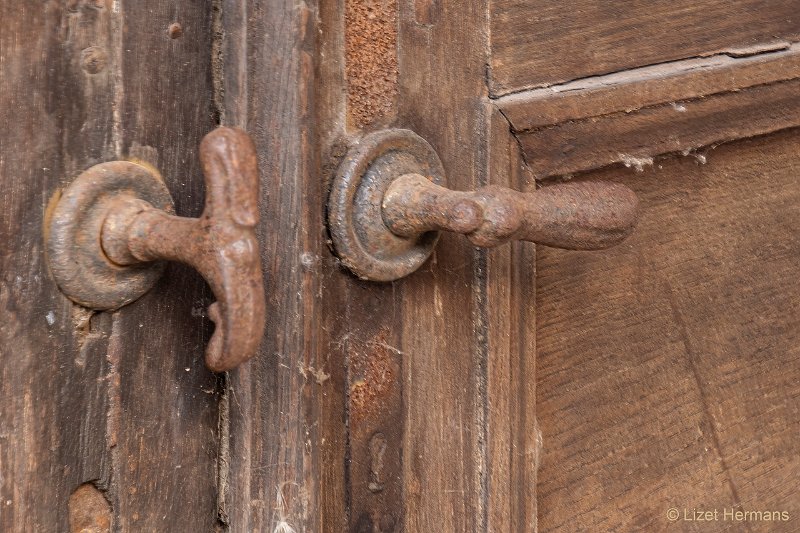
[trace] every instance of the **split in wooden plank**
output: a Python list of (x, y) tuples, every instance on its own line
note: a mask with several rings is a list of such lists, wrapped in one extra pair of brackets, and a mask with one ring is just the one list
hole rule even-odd
[(508, 95), (494, 100), (517, 133), (565, 122), (623, 112), (627, 113), (660, 104), (675, 104), (675, 108), (680, 110), (680, 102), (720, 93), (733, 92), (760, 85), (800, 78), (800, 44), (781, 43), (780, 49), (737, 58), (731, 54), (723, 54), (705, 58), (695, 58), (639, 68), (609, 75), (586, 78), (563, 84)]
[(689, 153), (701, 147), (764, 134), (800, 125), (800, 45), (786, 45), (783, 50), (762, 53), (757, 49), (732, 57), (728, 55), (682, 61), (578, 81), (555, 87), (524, 92), (493, 100), (509, 121), (531, 170), (537, 178), (581, 172), (620, 162), (630, 166), (651, 164), (653, 157), (672, 152)]
[(728, 50), (752, 47), (755, 43), (800, 40), (800, 19), (796, 0), (703, 0), (641, 0), (622, 2), (604, 2), (596, 0), (574, 0), (568, 3), (545, 0), (495, 0), (490, 7), (491, 45), (490, 82), (492, 95), (497, 95), (640, 67), (694, 57), (710, 56)]
[(676, 152), (690, 155), (698, 148), (773, 132), (800, 125), (800, 79), (776, 84), (759, 86), (739, 92), (727, 93), (682, 103), (680, 110), (671, 105), (650, 108), (630, 114), (621, 113), (600, 118), (566, 123), (530, 134), (519, 134), (518, 137), (529, 166), (537, 178), (579, 172), (621, 162), (627, 166), (639, 167), (651, 164), (654, 156)]

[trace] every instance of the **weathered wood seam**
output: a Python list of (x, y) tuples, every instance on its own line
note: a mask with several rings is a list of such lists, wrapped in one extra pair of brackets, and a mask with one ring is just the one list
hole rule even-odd
[[(108, 365), (107, 381), (108, 409), (106, 416), (106, 439), (108, 443), (110, 459), (110, 480), (105, 495), (110, 502), (114, 524), (120, 524), (119, 509), (119, 478), (123, 463), (117, 437), (121, 426), (122, 410), (120, 366), (120, 358), (123, 352), (122, 347), (123, 327), (119, 312), (111, 314), (111, 327), (106, 357)], [(112, 2), (110, 17), (111, 36), (109, 36), (110, 52), (111, 83), (114, 93), (111, 99), (112, 107), (111, 141), (114, 155), (118, 158), (123, 158), (123, 113), (125, 90), (123, 70), (124, 26), (122, 0)]]
[(517, 134), (529, 164), (537, 178), (581, 172), (620, 162), (636, 168), (652, 164), (653, 157), (674, 153), (689, 155), (699, 148), (770, 133), (800, 125), (800, 115), (795, 103), (799, 78), (784, 82), (759, 86), (743, 91), (687, 101), (682, 109), (671, 110), (669, 105), (656, 106), (633, 113), (618, 113), (600, 118), (565, 122), (553, 127), (533, 132)]
[[(490, 93), (490, 97), (494, 100), (512, 99), (516, 96), (539, 91), (544, 92), (548, 90), (562, 89), (567, 86), (599, 79), (611, 78), (642, 70), (652, 69), (696, 61), (711, 61), (717, 58), (728, 57), (732, 59), (742, 59), (760, 55), (781, 52), (799, 44), (800, 42), (783, 40), (759, 44), (746, 48), (734, 48), (714, 51), (707, 54), (690, 55), (677, 59), (652, 63), (648, 63), (631, 67), (613, 70), (599, 74), (593, 74), (551, 83), (543, 83), (519, 88), (501, 93)], [(491, 69), (488, 74), (491, 75)]]
[[(695, 100), (708, 96), (734, 93), (760, 86), (788, 81), (800, 77), (800, 44), (794, 44), (783, 49), (739, 57), (723, 54), (706, 58), (694, 58), (599, 76), (580, 79), (542, 89), (531, 90), (504, 96), (492, 100), (510, 122), (515, 133), (529, 133), (568, 122), (594, 119)], [(748, 70), (768, 70), (767, 74), (755, 72), (750, 81), (729, 82), (720, 90), (716, 78), (723, 76), (730, 78), (746, 77)], [(648, 97), (653, 88), (663, 84), (675, 85), (674, 89)], [(625, 91), (630, 97), (619, 97), (619, 91)], [(692, 80), (694, 85), (686, 87), (684, 83)], [(707, 84), (707, 90), (699, 86)], [(571, 103), (574, 109), (566, 109)]]
[(580, 0), (567, 11), (552, 3), (539, 0), (495, 0), (492, 10), (493, 38), (493, 75), (492, 92), (496, 95), (559, 83), (582, 77), (626, 70), (645, 64), (663, 63), (684, 58), (708, 56), (739, 48), (763, 40), (773, 40), (800, 41), (794, 0), (776, 0), (770, 3), (770, 9), (762, 9), (756, 0), (743, 0), (732, 9), (729, 1), (713, 0), (701, 3), (684, 0), (654, 4), (644, 3), (623, 6), (613, 2), (598, 2)]

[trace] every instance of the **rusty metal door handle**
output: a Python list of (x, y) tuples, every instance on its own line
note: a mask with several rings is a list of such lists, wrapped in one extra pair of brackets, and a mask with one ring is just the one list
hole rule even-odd
[(369, 134), (352, 145), (338, 169), (329, 198), (328, 223), (335, 250), (344, 264), (363, 280), (388, 281), (399, 279), (417, 270), (431, 254), (441, 230), (465, 234), (475, 246), (492, 247), (511, 240), (524, 240), (554, 247), (577, 250), (597, 250), (614, 246), (623, 240), (634, 230), (638, 215), (638, 201), (634, 192), (623, 185), (605, 182), (563, 183), (524, 193), (497, 186), (487, 186), (472, 192), (453, 191), (439, 185), (444, 181), (444, 171), (436, 153), (426, 141), (409, 130), (386, 130)]
[(265, 308), (261, 263), (255, 229), (258, 219), (258, 178), (256, 154), (252, 141), (244, 131), (221, 127), (208, 134), (200, 144), (200, 157), (205, 177), (206, 201), (203, 213), (196, 219), (175, 216), (172, 199), (160, 175), (152, 168), (131, 161), (115, 161), (99, 164), (85, 171), (62, 192), (46, 221), (47, 250), (50, 269), (60, 289), (75, 302), (90, 308), (101, 310), (117, 309), (137, 299), (151, 288), (163, 271), (163, 260), (183, 262), (197, 269), (210, 285), (217, 301), (209, 306), (208, 315), (217, 325), (206, 351), (206, 366), (215, 373), (230, 370), (252, 357), (258, 348), (264, 328)]

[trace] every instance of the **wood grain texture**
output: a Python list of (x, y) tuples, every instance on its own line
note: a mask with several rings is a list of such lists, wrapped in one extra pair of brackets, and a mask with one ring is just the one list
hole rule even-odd
[(107, 47), (110, 16), (106, 9), (78, 6), (71, 10), (58, 4), (34, 5), (14, 2), (0, 5), (0, 71), (0, 117), (7, 128), (0, 141), (0, 318), (0, 531), (63, 531), (69, 528), (67, 504), (70, 494), (84, 482), (92, 482), (105, 491), (113, 478), (106, 430), (109, 405), (109, 364), (105, 356), (111, 322), (109, 315), (94, 315), (74, 305), (60, 293), (47, 271), (42, 234), (46, 207), (54, 192), (88, 166), (114, 154), (109, 132), (112, 121), (112, 70), (90, 74), (82, 68), (82, 52), (92, 46)]
[[(403, 449), (405, 531), (485, 531), (488, 518), (486, 503), (486, 432), (484, 404), (487, 388), (487, 343), (482, 304), (485, 300), (484, 257), (473, 251), (462, 236), (444, 234), (430, 262), (412, 276), (403, 280), (403, 330), (405, 422)], [(434, 24), (421, 24), (412, 18), (401, 19), (399, 65), (400, 70), (399, 121), (402, 126), (408, 127), (430, 142), (439, 154), (447, 174), (447, 186), (456, 189), (472, 189), (489, 179), (486, 160), (490, 110), (480, 100), (487, 93), (482, 73), (485, 56), (484, 2), (440, 3), (440, 16)]]
[[(444, 235), (430, 264), (402, 282), (403, 313), (404, 397), (406, 404), (404, 462), (406, 531), (527, 531), (535, 522), (535, 426), (532, 400), (533, 372), (533, 314), (532, 247), (510, 247), (486, 252), (471, 250), (465, 238), (455, 235)], [(401, 18), (399, 124), (411, 128), (430, 142), (443, 160), (450, 188), (468, 190), (489, 183), (518, 186), (525, 182), (518, 153), (507, 123), (488, 103), (484, 72), (487, 50), (486, 4), (480, 2), (416, 4), (413, 17)]]
[(114, 313), (94, 313), (73, 304), (60, 293), (48, 274), (43, 249), (43, 220), (50, 197), (92, 164), (128, 156), (147, 160), (164, 171), (181, 214), (195, 213), (202, 204), (202, 180), (195, 157), (198, 140), (211, 126), (208, 68), (197, 60), (210, 50), (204, 11), (188, 9), (181, 19), (187, 29), (181, 41), (169, 40), (166, 27), (179, 15), (177, 7), (84, 0), (46, 3), (33, 9), (19, 2), (2, 5), (0, 115), (12, 127), (0, 142), (2, 272), (0, 344), (3, 359), (0, 462), (2, 466), (0, 529), (7, 531), (69, 531), (67, 503), (71, 493), (85, 482), (97, 486), (111, 505), (115, 529), (159, 530), (178, 522), (193, 530), (209, 530), (215, 526), (215, 379), (201, 365), (208, 324), (195, 310), (204, 309), (202, 280), (182, 269), (173, 267), (155, 290), (135, 304)]
[(800, 77), (800, 44), (790, 45), (784, 42), (779, 49), (741, 57), (723, 54), (705, 58), (695, 58), (639, 68), (602, 76), (596, 76), (558, 85), (516, 93), (496, 99), (495, 102), (517, 132), (523, 132), (561, 123), (624, 112), (629, 113), (648, 107), (664, 104), (677, 104), (715, 94), (734, 92), (760, 85), (790, 80)]
[[(353, 517), (360, 514), (353, 511), (352, 479), (349, 467), (353, 459), (350, 447), (348, 392), (353, 374), (348, 371), (349, 332), (358, 329), (359, 324), (372, 324), (374, 317), (366, 314), (373, 308), (366, 308), (364, 314), (353, 318), (349, 310), (357, 310), (359, 306), (348, 306), (348, 298), (369, 294), (370, 284), (361, 284), (343, 270), (330, 249), (330, 238), (323, 219), (327, 213), (324, 203), (335, 172), (335, 166), (344, 155), (344, 140), (347, 128), (348, 99), (346, 87), (345, 40), (345, 17), (344, 0), (323, 2), (319, 5), (318, 32), (318, 57), (327, 59), (317, 63), (315, 86), (315, 122), (321, 125), (316, 131), (317, 152), (315, 162), (318, 174), (313, 181), (322, 193), (314, 221), (323, 233), (326, 245), (321, 254), (322, 262), (319, 272), (325, 274), (322, 297), (317, 298), (321, 303), (318, 332), (328, 371), (331, 375), (329, 387), (319, 402), (321, 416), (319, 443), (320, 447), (319, 506), (313, 531), (347, 531), (353, 528)], [(403, 424), (394, 415), (386, 422), (401, 431)], [(385, 341), (393, 345), (398, 332), (394, 331)], [(393, 309), (391, 313), (376, 314), (391, 320), (396, 316)], [(396, 479), (383, 475), (384, 487), (387, 479), (397, 487)], [(402, 516), (395, 517), (398, 529), (402, 527)], [(390, 350), (390, 355), (395, 361), (399, 354)], [(392, 410), (396, 409), (396, 397), (392, 396)], [(386, 447), (393, 446), (390, 432)], [(396, 449), (388, 449), (389, 455), (398, 453)], [(360, 334), (355, 340), (369, 340)], [(377, 326), (383, 326), (383, 321), (377, 321)], [(346, 314), (341, 313), (344, 305)]]
[[(480, 301), (482, 309), (481, 323), (485, 332), (486, 386), (482, 402), (486, 444), (485, 487), (486, 531), (535, 532), (537, 516), (536, 480), (539, 451), (539, 435), (535, 417), (536, 409), (535, 402), (536, 332), (535, 309), (536, 247), (530, 243), (513, 242), (508, 246), (501, 246), (486, 253), (484, 294)], [(489, 147), (489, 168), (488, 183), (525, 191), (534, 191), (535, 183), (521, 156), (516, 140), (509, 130), (509, 122), (496, 110), (491, 117), (491, 143)]]
[(689, 0), (658, 1), (600, 2), (596, 0), (577, 0), (566, 5), (542, 0), (495, 0), (491, 6), (491, 78), (492, 94), (496, 95), (654, 64), (718, 53), (724, 50), (748, 47), (758, 43), (783, 40), (796, 41), (800, 36), (800, 15), (794, 0), (772, 0), (768, 6), (759, 0), (708, 0), (701, 2)]
[[(800, 450), (796, 436), (800, 430), (800, 341), (800, 287), (796, 274), (800, 252), (798, 130), (726, 145), (709, 152), (704, 166), (691, 159), (665, 159), (643, 173), (613, 169), (587, 176), (592, 179), (617, 179), (634, 188), (643, 200), (640, 227), (627, 243), (602, 253), (567, 252), (543, 248), (538, 249), (537, 306), (538, 381), (537, 406), (544, 442), (539, 484), (539, 531), (795, 531), (799, 508)], [(789, 522), (668, 522), (666, 511), (671, 508), (789, 512)]]
[[(267, 296), (271, 315), (259, 357), (230, 375), (223, 407), (222, 515), (230, 531), (274, 530), (285, 526), (300, 531), (340, 531), (501, 530), (535, 520), (535, 500), (518, 486), (534, 483), (536, 438), (532, 416), (533, 324), (532, 246), (505, 250), (489, 265), (459, 236), (446, 236), (433, 261), (409, 278), (389, 285), (359, 281), (337, 264), (326, 244), (324, 203), (333, 171), (348, 138), (361, 133), (348, 118), (358, 103), (349, 100), (344, 1), (310, 5), (289, 1), (222, 3), (222, 47), (223, 122), (244, 127), (256, 138), (262, 172), (262, 231)], [(403, 19), (405, 4), (399, 5), (397, 125), (416, 129), (438, 147), (456, 187), (469, 188), (481, 183), (522, 183), (521, 160), (507, 123), (485, 100), (485, 6), (420, 6), (420, 19)], [(463, 159), (464, 139), (475, 149)], [(488, 364), (490, 353), (499, 357), (497, 366)], [(440, 85), (433, 71), (451, 81)], [(511, 322), (515, 316), (524, 320), (523, 327)], [(497, 394), (496, 405), (490, 408), (491, 394)], [(489, 291), (499, 299), (489, 305)]]
[[(202, 357), (213, 326), (204, 313), (214, 297), (198, 273), (179, 264), (170, 264), (154, 290), (116, 314), (109, 353), (115, 368), (114, 380), (118, 380), (115, 464), (116, 510), (120, 529), (148, 531), (170, 529), (176, 524), (191, 531), (212, 531), (217, 525), (217, 437), (219, 388), (216, 376), (206, 369)], [(204, 202), (203, 178), (198, 157), (199, 140), (216, 125), (211, 79), (211, 1), (168, 3), (152, 0), (124, 1), (115, 33), (120, 68), (117, 89), (122, 100), (116, 116), (120, 155), (146, 161), (162, 172), (179, 216), (199, 216)], [(176, 21), (183, 28), (179, 38), (171, 38), (167, 29)]]
[[(275, 1), (265, 8), (257, 3), (223, 3), (224, 51), (225, 108), (224, 122), (245, 127), (256, 138), (262, 171), (262, 231), (267, 299), (271, 316), (259, 356), (231, 375), (227, 392), (229, 451), (222, 459), (228, 464), (224, 512), (230, 531), (270, 531), (290, 527), (297, 531), (371, 531), (373, 527), (402, 527), (402, 484), (392, 475), (399, 469), (403, 423), (398, 417), (401, 384), (399, 307), (402, 301), (393, 285), (361, 283), (339, 266), (328, 248), (324, 221), (328, 184), (346, 126), (347, 105), (345, 75), (344, 3), (334, 1), (321, 5), (318, 18), (315, 5)], [(316, 45), (328, 61), (315, 63)], [(370, 490), (370, 482), (381, 490)]]
[[(224, 89), (222, 123), (243, 127), (254, 138), (258, 151), (261, 176), (260, 205), (262, 214), (259, 227), (268, 319), (259, 354), (247, 364), (229, 374), (221, 424), (228, 437), (222, 448), (221, 513), (229, 531), (340, 531), (342, 519), (320, 513), (320, 501), (328, 501), (343, 514), (344, 428), (343, 363), (328, 351), (328, 322), (342, 315), (327, 315), (323, 304), (325, 279), (336, 268), (325, 244), (323, 196), (324, 185), (316, 169), (314, 117), (314, 57), (316, 42), (315, 5), (291, 0), (221, 2), (221, 59), (217, 75)], [(333, 471), (333, 479), (324, 476), (323, 467)]]
[(632, 112), (622, 111), (605, 115), (566, 122), (517, 134), (521, 148), (531, 169), (537, 178), (571, 173), (594, 169), (616, 162), (638, 167), (650, 165), (654, 156), (674, 152), (689, 153), (700, 147), (772, 132), (800, 125), (800, 79), (792, 79), (787, 81), (750, 87), (746, 89), (647, 107)]

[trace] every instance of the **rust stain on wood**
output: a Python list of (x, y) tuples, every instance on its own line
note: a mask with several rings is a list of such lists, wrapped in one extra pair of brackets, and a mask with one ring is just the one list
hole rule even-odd
[(397, 31), (398, 25), (396, 0), (347, 0), (345, 15), (345, 42), (346, 72), (348, 92), (348, 125), (354, 128), (363, 129), (377, 123), (386, 124), (396, 115), (396, 105), (398, 90)]
[(70, 533), (105, 533), (111, 531), (113, 521), (111, 507), (109, 503), (101, 491), (96, 488), (92, 483), (83, 483), (71, 495), (68, 501)]
[(351, 496), (351, 508), (354, 531), (377, 531), (386, 532), (403, 530), (401, 525), (402, 517), (398, 513), (397, 502), (403, 500), (402, 473), (402, 445), (403, 425), (401, 383), (400, 378), (403, 353), (392, 345), (391, 331), (384, 326), (364, 341), (350, 340), (348, 350), (349, 378), (349, 423), (350, 449), (349, 476), (352, 481)]
[(396, 393), (396, 383), (399, 371), (399, 352), (387, 344), (384, 335), (380, 335), (375, 339), (350, 353), (351, 372), (353, 377), (349, 392), (351, 416), (356, 420), (361, 420), (373, 418), (382, 418), (387, 412), (386, 406), (389, 398)]

